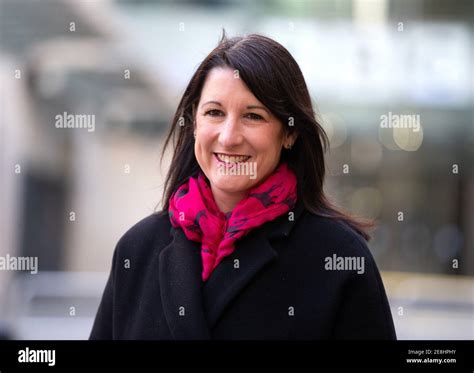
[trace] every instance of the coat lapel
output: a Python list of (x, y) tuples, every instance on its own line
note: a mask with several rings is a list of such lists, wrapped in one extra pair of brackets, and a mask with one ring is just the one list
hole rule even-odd
[(203, 340), (211, 338), (211, 331), (227, 306), (258, 273), (273, 261), (278, 259), (278, 254), (272, 245), (272, 240), (283, 237), (288, 236), (294, 224), (303, 210), (303, 205), (298, 202), (294, 210), (294, 220), (289, 220), (286, 214), (254, 230), (236, 242), (236, 248), (232, 254), (222, 260), (204, 284), (202, 280), (202, 261), (199, 243), (188, 240), (182, 230), (171, 227), (170, 231), (173, 239), (160, 253), (159, 264), (159, 276), (161, 296), (164, 314), (173, 337), (177, 340)]
[(172, 227), (170, 231), (174, 239), (160, 252), (159, 265), (159, 279), (163, 310), (172, 335), (177, 340), (204, 340), (210, 338), (209, 330), (206, 321), (203, 307), (202, 286), (202, 264), (200, 250), (200, 244), (187, 239), (183, 231)]
[(278, 254), (272, 245), (272, 240), (279, 238), (288, 236), (297, 219), (301, 214), (303, 210), (303, 204), (297, 203), (294, 210), (294, 220), (289, 220), (286, 214), (271, 222), (265, 224), (260, 228), (256, 229), (236, 242), (236, 248), (232, 254), (222, 260), (222, 262), (216, 267), (204, 286), (203, 291), (204, 306), (209, 328), (212, 329), (227, 306), (258, 273), (273, 261), (278, 259)]

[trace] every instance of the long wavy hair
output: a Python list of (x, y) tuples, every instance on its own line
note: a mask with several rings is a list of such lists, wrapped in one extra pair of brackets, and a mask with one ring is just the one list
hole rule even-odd
[(226, 67), (239, 71), (239, 76), (258, 100), (264, 104), (283, 125), (284, 130), (288, 133), (296, 132), (298, 136), (291, 149), (282, 149), (281, 162), (286, 162), (295, 173), (297, 178), (297, 195), (307, 210), (314, 214), (334, 219), (338, 219), (346, 223), (366, 239), (370, 239), (368, 229), (374, 226), (373, 221), (353, 216), (336, 207), (325, 195), (323, 188), (326, 169), (325, 160), (325, 153), (329, 148), (329, 140), (323, 128), (317, 120), (303, 75), (297, 63), (285, 47), (270, 38), (256, 34), (240, 37), (227, 38), (224, 31), (218, 44), (201, 63), (192, 77), (179, 103), (169, 132), (166, 138), (161, 156), (161, 163), (166, 150), (172, 140), (173, 146), (173, 154), (170, 167), (165, 179), (162, 201), (163, 212), (169, 209), (169, 199), (179, 186), (198, 173), (200, 168), (195, 156), (194, 149), (195, 140), (193, 135), (195, 110), (200, 99), (201, 92), (207, 76), (212, 69), (218, 67)]

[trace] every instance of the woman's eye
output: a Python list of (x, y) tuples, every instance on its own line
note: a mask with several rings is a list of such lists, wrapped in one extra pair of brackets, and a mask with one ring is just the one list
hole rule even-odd
[(249, 113), (246, 115), (249, 119), (254, 120), (263, 120), (264, 118), (262, 116), (255, 113)]
[(213, 109), (208, 111), (204, 114), (206, 115), (210, 115), (208, 116), (214, 117), (223, 115), (222, 111), (215, 109)]

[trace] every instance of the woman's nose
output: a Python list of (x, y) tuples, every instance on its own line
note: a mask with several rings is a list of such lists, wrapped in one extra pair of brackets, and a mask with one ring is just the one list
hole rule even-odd
[(231, 148), (237, 146), (242, 142), (243, 138), (241, 130), (241, 125), (239, 122), (238, 118), (228, 117), (223, 125), (219, 134), (219, 142), (222, 147), (227, 148)]

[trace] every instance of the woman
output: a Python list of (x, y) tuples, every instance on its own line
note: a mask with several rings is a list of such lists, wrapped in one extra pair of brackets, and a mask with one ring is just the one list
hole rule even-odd
[(120, 240), (114, 253), (112, 268), (91, 334), (90, 339), (158, 339), (162, 340), (219, 339), (396, 339), (388, 302), (378, 270), (366, 244), (368, 223), (359, 222), (332, 207), (323, 193), (325, 169), (324, 155), (327, 145), (326, 135), (315, 118), (309, 93), (298, 65), (286, 49), (271, 39), (258, 35), (227, 39), (224, 35), (218, 46), (205, 58), (192, 78), (180, 102), (163, 150), (173, 141), (174, 153), (164, 188), (163, 210), (144, 219), (129, 230)]

